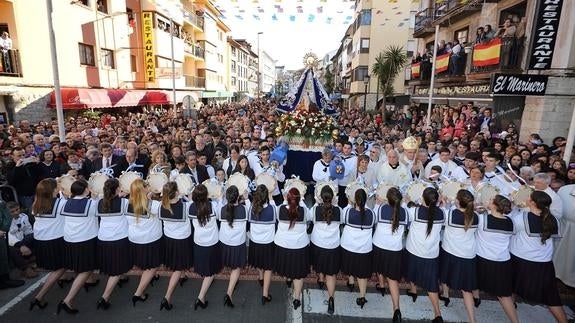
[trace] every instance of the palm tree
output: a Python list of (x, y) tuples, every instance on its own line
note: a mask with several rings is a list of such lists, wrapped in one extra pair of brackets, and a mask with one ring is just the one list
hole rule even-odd
[[(397, 75), (404, 67), (407, 63), (408, 59), (403, 47), (392, 45), (390, 45), (381, 53), (377, 56), (375, 62), (372, 67), (372, 74), (377, 75), (378, 81), (378, 92), (380, 87), (383, 89), (383, 94), (382, 99), (384, 110), (385, 108), (386, 96), (393, 94), (393, 84)], [(385, 109), (382, 114), (385, 121)]]

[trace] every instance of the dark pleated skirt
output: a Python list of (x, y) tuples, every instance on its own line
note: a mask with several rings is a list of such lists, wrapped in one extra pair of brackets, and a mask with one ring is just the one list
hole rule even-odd
[(245, 243), (237, 246), (229, 246), (221, 242), (221, 247), (222, 265), (232, 269), (245, 267), (247, 260), (247, 251)]
[(429, 292), (438, 292), (439, 288), (439, 257), (431, 259), (418, 257), (406, 250), (406, 265), (407, 263), (406, 277), (407, 281), (414, 283), (417, 286), (424, 289)]
[(64, 267), (69, 270), (79, 273), (91, 271), (97, 269), (97, 237), (86, 241), (73, 243), (64, 241)]
[(129, 271), (132, 267), (132, 262), (130, 258), (130, 244), (128, 238), (124, 238), (116, 241), (104, 241), (98, 240), (97, 254), (98, 266), (100, 272), (111, 276), (115, 276), (123, 274)]
[(275, 244), (273, 242), (266, 244), (259, 244), (251, 241), (248, 249), (248, 264), (253, 267), (258, 269), (267, 270), (273, 270)]
[(194, 243), (194, 254), (193, 252), (194, 260), (194, 271), (199, 275), (203, 277), (208, 277), (217, 274), (221, 271), (222, 267), (220, 245), (221, 244), (217, 243), (215, 245), (207, 247), (200, 246)]
[(36, 256), (36, 262), (39, 268), (46, 269), (44, 270), (54, 271), (65, 267), (64, 262), (64, 241), (63, 237), (51, 240), (34, 240), (34, 253)]
[(137, 267), (142, 270), (152, 269), (158, 267), (162, 264), (163, 256), (162, 258), (163, 250), (163, 237), (153, 242), (145, 244), (139, 244), (130, 242), (130, 256), (132, 260), (133, 265)]
[(476, 255), (477, 263), (477, 281), (478, 289), (494, 296), (501, 297), (508, 297), (512, 296), (513, 290), (513, 268), (511, 260), (505, 261), (492, 261)]
[(341, 269), (342, 273), (359, 278), (370, 278), (372, 275), (372, 253), (357, 253), (351, 252), (341, 247)]
[(373, 264), (373, 271), (386, 277), (392, 280), (396, 280), (397, 281), (401, 280), (403, 274), (402, 269), (404, 253), (402, 250), (398, 251), (394, 251), (383, 249), (373, 246), (372, 254)]
[(332, 249), (328, 249), (319, 247), (311, 243), (311, 247), (312, 255), (311, 262), (315, 272), (318, 273), (322, 273), (326, 275), (335, 275), (339, 273), (341, 265), (341, 248), (339, 247)]
[(449, 253), (442, 249), (440, 249), (440, 282), (448, 285), (451, 289), (458, 290), (462, 290), (468, 292), (470, 292), (477, 289), (477, 278), (476, 259), (474, 258), (470, 259), (460, 258)]
[(292, 279), (302, 279), (308, 276), (310, 269), (310, 260), (309, 262), (310, 255), (308, 246), (298, 249), (288, 249), (276, 245), (274, 252), (274, 271), (281, 276)]
[(526, 301), (539, 304), (543, 304), (547, 306), (562, 306), (557, 287), (554, 265), (552, 261), (546, 262), (539, 262), (529, 261), (512, 255), (513, 275), (513, 287), (514, 293), (518, 295)]
[(186, 270), (193, 267), (193, 241), (190, 237), (183, 239), (173, 239), (168, 237), (164, 237), (164, 259), (163, 264), (171, 270), (176, 271)]

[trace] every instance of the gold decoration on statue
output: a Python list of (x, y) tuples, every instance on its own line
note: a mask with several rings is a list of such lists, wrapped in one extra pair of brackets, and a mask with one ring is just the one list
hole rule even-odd
[(275, 133), (276, 137), (279, 137), (283, 135), (283, 130), (282, 128), (278, 126), (278, 127), (275, 128)]
[(338, 129), (334, 129), (332, 132), (332, 138), (334, 139), (338, 139), (340, 134), (339, 130)]
[(306, 69), (307, 68), (317, 68), (318, 66), (319, 60), (316, 54), (311, 52), (309, 52), (305, 54), (303, 58), (303, 63)]

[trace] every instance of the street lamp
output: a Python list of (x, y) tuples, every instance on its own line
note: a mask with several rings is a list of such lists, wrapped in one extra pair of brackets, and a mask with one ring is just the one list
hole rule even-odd
[(261, 90), (261, 80), (260, 61), (261, 57), (260, 48), (260, 35), (264, 34), (262, 33), (264, 32), (258, 32), (257, 37), (257, 44), (258, 50), (257, 48), (258, 54), (258, 61), (257, 70), (258, 68), (257, 75), (257, 80), (258, 84), (257, 89), (257, 96), (258, 100), (260, 98)]
[(365, 75), (363, 81), (365, 86), (364, 101), (363, 108), (364, 106), (364, 111), (366, 111), (366, 105), (369, 82), (370, 82), (370, 77), (369, 75)]

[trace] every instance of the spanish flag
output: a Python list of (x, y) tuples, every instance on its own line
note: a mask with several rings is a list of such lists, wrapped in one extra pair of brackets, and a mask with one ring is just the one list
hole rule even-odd
[(448, 70), (449, 63), (450, 53), (449, 53), (438, 56), (437, 55), (436, 62), (435, 71), (436, 73), (440, 73), (444, 72)]
[(420, 74), (420, 67), (421, 63), (414, 63), (416, 64), (411, 64), (411, 75), (412, 79), (416, 79), (419, 78)]
[(478, 44), (474, 46), (473, 55), (473, 66), (488, 66), (495, 65), (499, 64), (500, 60), (501, 42), (501, 38), (495, 38), (489, 42), (482, 44)]

